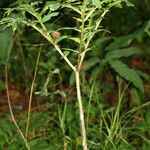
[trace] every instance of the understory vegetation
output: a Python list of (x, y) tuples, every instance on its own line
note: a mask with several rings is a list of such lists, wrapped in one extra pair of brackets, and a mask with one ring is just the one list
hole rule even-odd
[(87, 150), (150, 150), (150, 68), (150, 2), (146, 0), (60, 0), (2, 0), (0, 2), (0, 98), (0, 150)]

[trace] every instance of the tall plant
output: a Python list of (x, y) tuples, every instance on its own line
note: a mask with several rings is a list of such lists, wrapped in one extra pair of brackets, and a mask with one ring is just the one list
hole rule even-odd
[[(129, 7), (133, 5), (127, 0), (85, 0), (81, 1), (75, 0), (66, 0), (62, 2), (60, 1), (49, 1), (44, 4), (40, 1), (33, 2), (31, 3), (19, 4), (19, 6), (12, 8), (8, 8), (5, 13), (5, 17), (1, 19), (0, 24), (6, 24), (5, 28), (11, 26), (14, 33), (17, 30), (18, 26), (22, 24), (31, 27), (41, 34), (57, 51), (70, 67), (73, 72), (74, 72), (76, 81), (76, 90), (79, 108), (80, 120), (81, 131), (82, 137), (82, 141), (83, 149), (86, 150), (88, 149), (87, 142), (86, 131), (84, 117), (84, 110), (82, 102), (82, 98), (80, 86), (80, 73), (82, 69), (82, 66), (86, 53), (91, 50), (91, 42), (97, 33), (104, 32), (104, 29), (100, 26), (102, 21), (105, 16), (110, 10), (113, 7), (121, 7), (124, 1)], [(73, 12), (72, 19), (74, 19), (77, 25), (73, 27), (62, 27), (61, 30), (72, 30), (77, 33), (75, 37), (69, 36), (64, 35), (60, 36), (58, 31), (60, 28), (55, 31), (51, 28), (51, 25), (56, 23), (59, 16), (60, 10), (65, 10), (69, 12)], [(76, 57), (76, 63), (72, 62), (68, 55), (63, 50), (58, 43), (65, 39), (74, 41), (76, 45), (76, 49), (67, 48), (67, 52), (75, 53)], [(28, 133), (29, 123), (30, 119), (31, 103), (31, 98), (29, 104), (28, 119), (26, 129), (26, 136)], [(54, 33), (58, 35), (57, 38), (52, 38)], [(39, 4), (41, 4), (45, 7), (41, 8)]]

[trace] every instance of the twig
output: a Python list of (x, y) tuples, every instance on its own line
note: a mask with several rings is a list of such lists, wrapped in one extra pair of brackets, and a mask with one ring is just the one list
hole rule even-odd
[[(35, 68), (34, 75), (31, 86), (30, 95), (29, 99), (28, 112), (27, 120), (26, 129), (26, 134), (25, 135), (27, 140), (29, 126), (30, 120), (31, 108), (32, 104), (32, 100), (34, 87), (35, 82), (37, 74), (38, 66), (41, 53), (41, 50), (39, 50), (39, 53), (38, 54), (36, 63)], [(42, 47), (41, 45), (40, 49), (41, 47)]]
[(9, 50), (6, 62), (5, 69), (5, 80), (6, 86), (7, 98), (9, 110), (11, 117), (12, 120), (17, 129), (17, 130), (21, 136), (25, 144), (27, 149), (30, 150), (30, 148), (25, 137), (19, 127), (14, 116), (11, 104), (9, 92), (8, 81), (8, 66), (9, 58), (11, 50), (10, 48)]

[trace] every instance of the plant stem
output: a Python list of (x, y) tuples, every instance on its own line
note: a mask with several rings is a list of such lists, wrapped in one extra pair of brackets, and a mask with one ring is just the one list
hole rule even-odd
[(79, 108), (80, 117), (80, 121), (82, 136), (82, 142), (83, 148), (84, 150), (88, 150), (87, 145), (86, 131), (85, 126), (84, 114), (82, 102), (81, 92), (80, 85), (80, 74), (78, 70), (75, 72), (76, 82), (76, 84), (77, 96)]
[(55, 48), (58, 52), (63, 58), (74, 72), (76, 71), (76, 69), (70, 61), (64, 54), (60, 48), (58, 48), (60, 47), (56, 45), (54, 46)]
[(5, 78), (6, 86), (7, 98), (9, 110), (11, 117), (12, 120), (17, 129), (17, 130), (22, 138), (26, 146), (27, 150), (30, 150), (30, 148), (25, 137), (20, 129), (14, 116), (11, 104), (9, 92), (8, 81), (8, 77), (7, 66), (6, 64), (5, 71), (5, 76), (6, 80)]
[(86, 51), (80, 54), (81, 60), (79, 58), (78, 63), (77, 68), (76, 68), (62, 51), (53, 41), (51, 37), (47, 35), (34, 25), (31, 25), (33, 28), (43, 35), (43, 37), (45, 37), (55, 48), (58, 52), (63, 58), (70, 67), (74, 72), (76, 77), (76, 81), (77, 95), (78, 103), (79, 107), (80, 119), (81, 128), (82, 136), (82, 142), (83, 148), (84, 150), (88, 150), (87, 147), (87, 142), (86, 135), (85, 124), (84, 115), (82, 101), (81, 95), (80, 84), (80, 74), (79, 74), (81, 66), (85, 56)]
[(27, 122), (26, 127), (26, 131), (25, 134), (27, 140), (28, 137), (28, 133), (30, 121), (31, 109), (32, 104), (32, 100), (34, 88), (35, 82), (37, 75), (38, 67), (41, 53), (41, 49), (42, 45), (39, 50), (37, 58), (35, 67), (34, 74), (31, 86), (30, 93), (29, 102), (28, 107)]
[(9, 59), (11, 51), (11, 47), (8, 52), (8, 54), (5, 67), (5, 79), (6, 87), (7, 99), (10, 115), (12, 120), (17, 130), (24, 142), (26, 146), (27, 150), (30, 150), (30, 148), (24, 135), (23, 134), (23, 133), (20, 128), (18, 124), (17, 123), (16, 119), (15, 119), (11, 104), (10, 96), (9, 92), (8, 81), (8, 67)]

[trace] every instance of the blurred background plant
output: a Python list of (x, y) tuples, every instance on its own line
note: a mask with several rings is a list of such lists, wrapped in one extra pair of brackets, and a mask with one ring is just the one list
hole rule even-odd
[[(133, 0), (134, 7), (129, 7), (123, 6), (123, 10), (117, 7), (111, 9), (111, 13), (108, 13), (103, 20), (101, 26), (105, 27), (105, 32), (97, 34), (92, 42), (91, 52), (86, 55), (81, 74), (81, 82), (85, 112), (88, 144), (89, 148), (94, 150), (101, 149), (107, 150), (112, 149), (139, 149), (148, 150), (150, 146), (149, 104), (150, 92), (150, 70), (149, 66), (150, 62), (150, 3), (146, 0), (141, 0), (137, 1)], [(25, 132), (26, 116), (31, 85), (33, 78), (38, 55), (41, 55), (38, 64), (38, 69), (34, 86), (34, 91), (31, 118), (28, 137), (29, 145), (31, 149), (40, 149), (49, 150), (58, 149), (70, 150), (74, 149), (78, 150), (82, 149), (82, 143), (78, 117), (79, 115), (75, 89), (75, 79), (74, 74), (70, 73), (69, 68), (62, 60), (52, 46), (36, 32), (32, 29), (23, 25), (19, 25), (14, 35), (9, 27), (2, 31), (5, 26), (1, 25), (0, 40), (0, 108), (1, 112), (0, 115), (1, 119), (0, 128), (0, 149), (26, 149), (24, 143), (17, 132), (12, 122), (8, 112), (6, 93), (5, 76), (4, 68), (7, 56), (7, 51), (11, 48), (11, 53), (8, 66), (10, 94), (12, 106), (14, 112), (19, 126), (24, 134)], [(51, 27), (54, 31), (63, 27), (72, 27), (76, 26), (76, 22), (72, 18), (73, 12), (61, 8), (59, 15), (55, 14), (52, 20), (54, 23)], [(68, 52), (70, 48), (74, 49), (76, 45), (73, 41), (71, 42), (66, 40), (59, 42), (60, 46), (67, 47), (66, 54), (70, 56), (71, 61), (75, 62), (76, 55)], [(0, 4), (1, 8), (8, 7), (12, 7), (28, 2), (23, 0), (13, 1), (7, 1), (1, 0)], [(58, 30), (63, 35), (68, 35), (75, 36), (78, 32), (66, 29), (67, 30)], [(2, 8), (0, 14), (3, 18), (4, 11)], [(39, 3), (39, 8), (43, 8), (43, 3)], [(16, 12), (16, 18), (21, 14)], [(28, 13), (27, 17), (31, 17)], [(58, 3), (62, 1), (57, 0)]]

